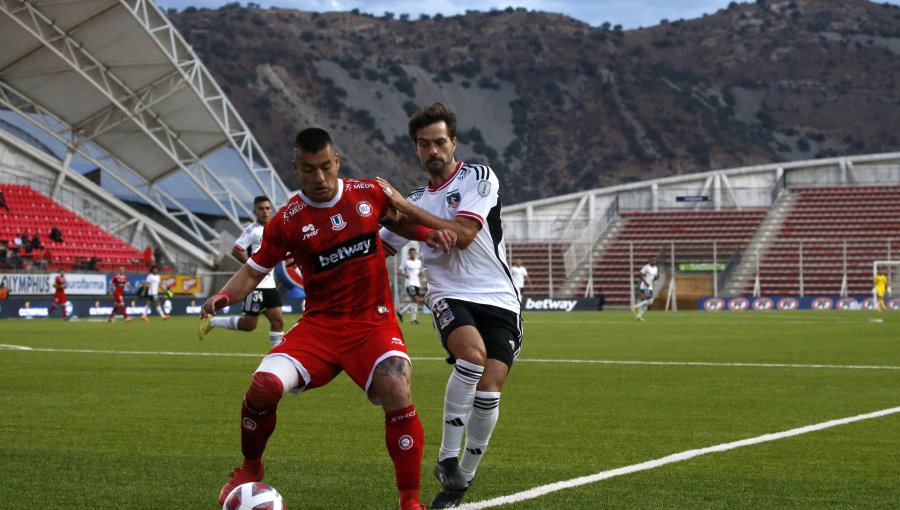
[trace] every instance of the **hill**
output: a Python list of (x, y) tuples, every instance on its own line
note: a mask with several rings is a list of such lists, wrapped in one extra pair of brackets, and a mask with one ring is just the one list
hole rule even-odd
[(895, 151), (900, 147), (900, 97), (896, 79), (900, 66), (900, 7), (861, 0), (794, 0), (737, 4), (698, 19), (666, 21), (654, 27), (627, 31), (605, 24), (597, 28), (561, 15), (517, 9), (411, 19), (387, 13), (379, 17), (358, 13), (315, 13), (231, 4), (215, 10), (190, 8), (168, 14), (235, 104), (289, 187), (299, 185), (289, 169), (293, 136), (299, 128), (317, 124), (331, 131), (341, 152), (345, 176), (386, 176), (402, 189), (421, 183), (423, 175), (405, 131), (407, 116), (421, 105), (444, 100), (460, 112), (460, 158), (491, 164), (505, 182), (506, 204), (626, 182), (720, 168), (859, 153)]

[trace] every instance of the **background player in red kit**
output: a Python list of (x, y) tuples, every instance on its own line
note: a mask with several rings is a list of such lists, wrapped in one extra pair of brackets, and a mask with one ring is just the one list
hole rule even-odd
[[(209, 298), (201, 309), (201, 319), (214, 314), (217, 309), (242, 300), (276, 264), (291, 257), (304, 274), (307, 305), (302, 319), (285, 334), (283, 342), (270, 350), (253, 375), (241, 409), (241, 447), (244, 463), (234, 470), (218, 496), (220, 505), (235, 486), (264, 478), (262, 458), (268, 438), (275, 429), (277, 404), (288, 391), (298, 392), (324, 386), (344, 370), (373, 402), (382, 406), (385, 414), (385, 440), (395, 471), (401, 510), (424, 509), (418, 499), (424, 432), (410, 395), (411, 365), (394, 310), (379, 233), (379, 219), (390, 212), (385, 192), (371, 180), (338, 179), (340, 159), (327, 132), (316, 127), (300, 131), (295, 141), (293, 166), (301, 181), (301, 190), (267, 222), (261, 247), (227, 283), (219, 293)], [(455, 234), (446, 230), (419, 228), (416, 236), (433, 247), (448, 251), (455, 241)]]
[(67, 305), (67, 297), (65, 291), (67, 284), (64, 270), (60, 270), (58, 275), (54, 281), (54, 295), (53, 302), (48, 311), (48, 316), (53, 312), (57, 305), (60, 306), (63, 318), (67, 318), (66, 303)]
[(130, 284), (124, 268), (120, 266), (116, 274), (111, 278), (110, 285), (114, 301), (111, 313), (108, 319), (109, 322), (112, 322), (114, 316), (117, 308), (121, 309), (121, 312), (126, 322), (130, 322), (132, 318), (128, 317), (126, 307), (124, 300), (124, 294), (126, 290), (130, 290)]

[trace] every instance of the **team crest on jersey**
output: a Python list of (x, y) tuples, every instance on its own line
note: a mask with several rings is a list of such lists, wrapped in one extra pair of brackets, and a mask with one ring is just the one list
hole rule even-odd
[(347, 226), (347, 224), (343, 219), (341, 214), (338, 214), (331, 216), (330, 221), (331, 219), (332, 229), (337, 231), (341, 230)]
[(446, 196), (446, 200), (449, 207), (454, 209), (459, 207), (461, 199), (461, 195), (458, 189), (448, 192)]
[(491, 189), (491, 183), (487, 180), (480, 180), (477, 185), (477, 193), (482, 197), (486, 197), (490, 193)]
[(357, 211), (361, 216), (366, 217), (371, 216), (373, 210), (371, 205), (365, 201), (358, 202), (356, 207)]

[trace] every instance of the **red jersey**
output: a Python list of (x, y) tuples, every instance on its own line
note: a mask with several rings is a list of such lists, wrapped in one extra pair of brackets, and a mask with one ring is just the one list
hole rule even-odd
[(378, 221), (388, 210), (387, 198), (374, 180), (338, 179), (338, 194), (328, 203), (315, 203), (301, 193), (295, 196), (270, 219), (265, 228), (260, 249), (247, 262), (253, 269), (267, 273), (288, 256), (292, 256), (303, 274), (307, 299), (304, 316), (322, 315), (357, 320), (383, 320), (388, 317), (396, 322), (383, 249), (378, 235), (379, 225)]
[(65, 277), (57, 276), (54, 281), (55, 295), (65, 295), (65, 290), (67, 285)]
[(129, 287), (129, 281), (127, 276), (123, 274), (116, 274), (112, 276), (110, 284), (113, 286), (113, 294), (119, 296), (123, 295), (126, 288)]

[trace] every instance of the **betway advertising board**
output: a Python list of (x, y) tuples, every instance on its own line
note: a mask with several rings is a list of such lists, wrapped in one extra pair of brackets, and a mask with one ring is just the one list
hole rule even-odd
[[(58, 309), (50, 315), (49, 309), (52, 304), (52, 299), (48, 297), (16, 297), (0, 301), (0, 319), (41, 319), (50, 317), (61, 320), (62, 312)], [(113, 301), (111, 297), (100, 299), (81, 297), (68, 300), (66, 310), (69, 317), (76, 317), (80, 320), (106, 320), (112, 312)], [(163, 311), (167, 314), (175, 316), (199, 316), (200, 309), (205, 300), (186, 297), (175, 297), (162, 300)], [(145, 307), (146, 299), (129, 296), (125, 301), (129, 316), (140, 317)], [(297, 300), (283, 299), (283, 312), (288, 314), (302, 311), (302, 301)], [(219, 310), (220, 315), (239, 315), (242, 311), (242, 303), (237, 303)], [(159, 319), (154, 309), (151, 314), (154, 319)], [(117, 312), (115, 320), (122, 320), (122, 316)]]
[[(11, 296), (22, 295), (46, 295), (54, 293), (53, 283), (57, 274), (0, 273), (0, 281), (5, 282)], [(105, 274), (89, 273), (66, 273), (67, 284), (66, 295), (107, 295), (107, 280)]]
[(597, 311), (599, 300), (595, 298), (536, 298), (526, 297), (522, 304), (522, 311), (553, 311), (560, 312), (583, 311)]

